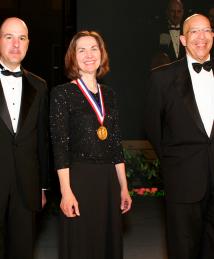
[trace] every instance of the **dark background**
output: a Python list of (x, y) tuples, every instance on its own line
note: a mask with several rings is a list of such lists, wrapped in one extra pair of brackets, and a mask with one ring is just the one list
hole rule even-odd
[[(107, 84), (114, 88), (118, 97), (122, 135), (123, 139), (141, 139), (143, 122), (141, 117), (145, 85), (148, 76), (150, 59), (154, 49), (154, 40), (155, 26), (162, 21), (165, 11), (166, 0), (151, 0), (147, 1), (137, 0), (112, 0), (104, 1), (93, 0), (89, 1), (83, 0), (39, 0), (35, 1), (23, 0), (5, 0), (0, 2), (1, 22), (7, 17), (16, 16), (24, 20), (28, 24), (30, 35), (30, 47), (26, 58), (23, 64), (26, 68), (47, 80), (49, 88), (66, 81), (63, 70), (64, 65), (63, 61), (66, 49), (72, 36), (76, 31), (84, 29), (91, 30), (97, 30), (105, 39), (110, 58), (111, 72), (102, 80)], [(207, 4), (211, 1), (201, 0), (190, 0), (184, 1), (185, 11), (185, 17), (195, 12), (205, 12)]]

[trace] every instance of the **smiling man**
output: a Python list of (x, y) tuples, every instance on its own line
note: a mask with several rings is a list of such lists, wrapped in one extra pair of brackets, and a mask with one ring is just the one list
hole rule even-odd
[(166, 194), (167, 239), (168, 249), (168, 255), (170, 259), (209, 259), (214, 258), (214, 127), (213, 123), (214, 119), (214, 67), (213, 60), (210, 54), (213, 42), (213, 33), (208, 18), (202, 15), (195, 14), (185, 20), (183, 27), (183, 33), (180, 37), (181, 42), (185, 48), (186, 52), (186, 57), (181, 60), (174, 63), (157, 68), (152, 71), (150, 81), (145, 110), (145, 131), (156, 152), (160, 159), (162, 172)]
[(33, 259), (33, 253), (35, 226), (35, 212), (41, 209), (44, 205), (46, 200), (43, 188), (47, 188), (48, 158), (47, 126), (48, 126), (47, 88), (44, 80), (24, 69), (21, 64), (27, 52), (29, 43), (27, 26), (20, 18), (12, 17), (5, 20), (0, 27), (0, 180), (0, 259)]
[(209, 57), (213, 42), (213, 35), (209, 20), (205, 17), (201, 15), (194, 15), (184, 21), (183, 32), (184, 35), (180, 35), (180, 39), (183, 45), (186, 49), (187, 54), (192, 58), (201, 63), (202, 63), (208, 59)]

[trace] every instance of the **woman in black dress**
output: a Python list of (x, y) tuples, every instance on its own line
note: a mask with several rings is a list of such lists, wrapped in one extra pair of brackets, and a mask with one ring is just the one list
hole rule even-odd
[(103, 40), (99, 34), (95, 32), (81, 31), (74, 36), (68, 48), (65, 58), (65, 64), (67, 75), (71, 82), (60, 85), (54, 88), (51, 93), (50, 123), (55, 165), (58, 174), (62, 196), (61, 200), (59, 259), (123, 259), (122, 250), (121, 212), (126, 213), (131, 207), (131, 199), (128, 191), (118, 121), (118, 112), (114, 92), (106, 86), (98, 84), (96, 79), (105, 75), (109, 69), (108, 57)]

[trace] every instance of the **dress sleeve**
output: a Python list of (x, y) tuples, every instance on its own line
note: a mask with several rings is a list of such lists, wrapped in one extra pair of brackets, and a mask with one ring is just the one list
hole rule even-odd
[(113, 143), (114, 161), (113, 159), (114, 164), (123, 163), (124, 161), (124, 157), (123, 150), (121, 142), (122, 138), (121, 137), (121, 133), (119, 123), (119, 119), (118, 106), (116, 96), (114, 91), (113, 94), (113, 108), (114, 112), (113, 117)]
[(66, 91), (63, 87), (59, 87), (59, 86), (54, 88), (51, 92), (50, 101), (50, 131), (53, 151), (54, 161), (54, 165), (56, 170), (64, 168), (68, 168), (70, 165), (70, 148), (69, 115), (67, 98), (67, 94)]

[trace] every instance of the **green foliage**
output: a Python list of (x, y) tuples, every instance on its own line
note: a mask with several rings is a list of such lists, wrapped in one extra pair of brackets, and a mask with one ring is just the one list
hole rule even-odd
[(151, 188), (152, 187), (157, 187), (158, 189), (162, 189), (162, 180), (160, 176), (159, 170), (160, 168), (160, 164), (158, 159), (152, 161), (148, 161), (142, 152), (135, 154), (131, 152), (126, 149), (124, 149), (124, 153), (126, 165), (126, 171), (129, 188), (129, 190), (133, 190), (134, 188), (145, 187)]

